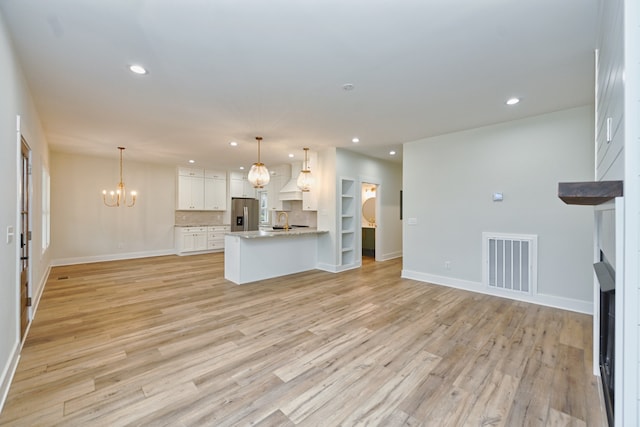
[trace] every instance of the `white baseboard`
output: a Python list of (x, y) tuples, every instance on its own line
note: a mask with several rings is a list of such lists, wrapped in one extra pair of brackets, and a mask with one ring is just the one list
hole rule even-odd
[(130, 259), (143, 258), (159, 256), (176, 255), (175, 249), (167, 249), (163, 250), (124, 253), (82, 257), (57, 259), (52, 261), (52, 266), (57, 266), (81, 264), (88, 263), (97, 262), (112, 261)]
[(592, 315), (593, 313), (593, 302), (571, 299), (557, 296), (541, 294), (522, 294), (504, 290), (489, 288), (481, 283), (443, 276), (434, 275), (425, 273), (407, 270), (402, 270), (401, 277), (420, 281), (484, 294), (490, 295), (546, 306), (577, 312)]
[(11, 352), (11, 356), (7, 364), (4, 368), (0, 377), (0, 413), (1, 413), (7, 398), (11, 384), (17, 368), (20, 356), (20, 343), (16, 342)]
[(32, 297), (31, 318), (30, 320), (33, 321), (36, 312), (43, 292), (51, 271), (51, 265), (48, 265), (45, 273), (41, 278), (38, 288), (35, 293)]
[(316, 265), (316, 269), (328, 272), (334, 273), (338, 273), (349, 270), (359, 268), (361, 267), (361, 264), (353, 264), (345, 266), (339, 265), (327, 264), (323, 263), (319, 263)]
[(402, 257), (403, 255), (402, 251), (395, 251), (397, 252), (392, 252), (387, 254), (383, 254), (379, 257), (380, 258), (376, 257), (376, 261), (385, 261)]

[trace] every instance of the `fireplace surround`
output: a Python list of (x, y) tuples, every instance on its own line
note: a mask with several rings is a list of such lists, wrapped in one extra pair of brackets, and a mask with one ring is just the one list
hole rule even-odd
[[(614, 417), (616, 361), (616, 296), (615, 261), (610, 263), (609, 259), (615, 259), (616, 235), (615, 224), (608, 229), (604, 224), (608, 223), (603, 218), (606, 211), (615, 211), (615, 204), (611, 204), (611, 208), (603, 208), (599, 206), (623, 196), (623, 181), (596, 181), (588, 182), (558, 183), (558, 197), (567, 204), (591, 206), (595, 206), (594, 267), (596, 282), (594, 292), (594, 367), (597, 366), (601, 379), (603, 397), (609, 425), (614, 426)], [(616, 219), (615, 213), (609, 217), (609, 224)]]

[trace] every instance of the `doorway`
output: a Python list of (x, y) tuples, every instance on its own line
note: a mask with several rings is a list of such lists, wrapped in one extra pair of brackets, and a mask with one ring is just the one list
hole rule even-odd
[(30, 205), (30, 184), (29, 179), (31, 171), (30, 162), (31, 151), (25, 139), (21, 135), (21, 153), (20, 184), (19, 204), (20, 214), (20, 248), (19, 252), (20, 290), (20, 340), (24, 339), (29, 322), (29, 308), (31, 304), (29, 281), (30, 279), (30, 265), (29, 261), (31, 236), (29, 211)]
[(373, 183), (363, 182), (361, 185), (361, 199), (362, 203), (361, 216), (361, 231), (362, 241), (361, 254), (364, 259), (375, 260), (376, 254), (376, 247), (378, 239), (376, 235), (378, 226), (377, 215), (377, 201), (378, 185)]

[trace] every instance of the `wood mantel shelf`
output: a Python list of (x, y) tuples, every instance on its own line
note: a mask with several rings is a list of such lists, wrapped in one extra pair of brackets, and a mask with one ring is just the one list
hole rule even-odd
[(558, 183), (558, 197), (567, 204), (574, 205), (589, 205), (593, 206), (601, 204), (623, 195), (623, 181), (594, 181), (590, 182), (582, 182)]

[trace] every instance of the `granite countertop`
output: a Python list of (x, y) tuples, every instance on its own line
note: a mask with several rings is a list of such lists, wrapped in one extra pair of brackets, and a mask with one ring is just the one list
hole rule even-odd
[(248, 239), (263, 238), (278, 237), (292, 237), (309, 234), (321, 234), (329, 232), (325, 230), (319, 230), (315, 228), (308, 228), (295, 228), (287, 230), (282, 230), (264, 231), (260, 230), (243, 232), (245, 231), (237, 232), (227, 232), (226, 235), (238, 237)]
[(174, 225), (174, 227), (204, 227), (223, 226), (230, 226), (230, 224), (182, 224), (180, 225)]

